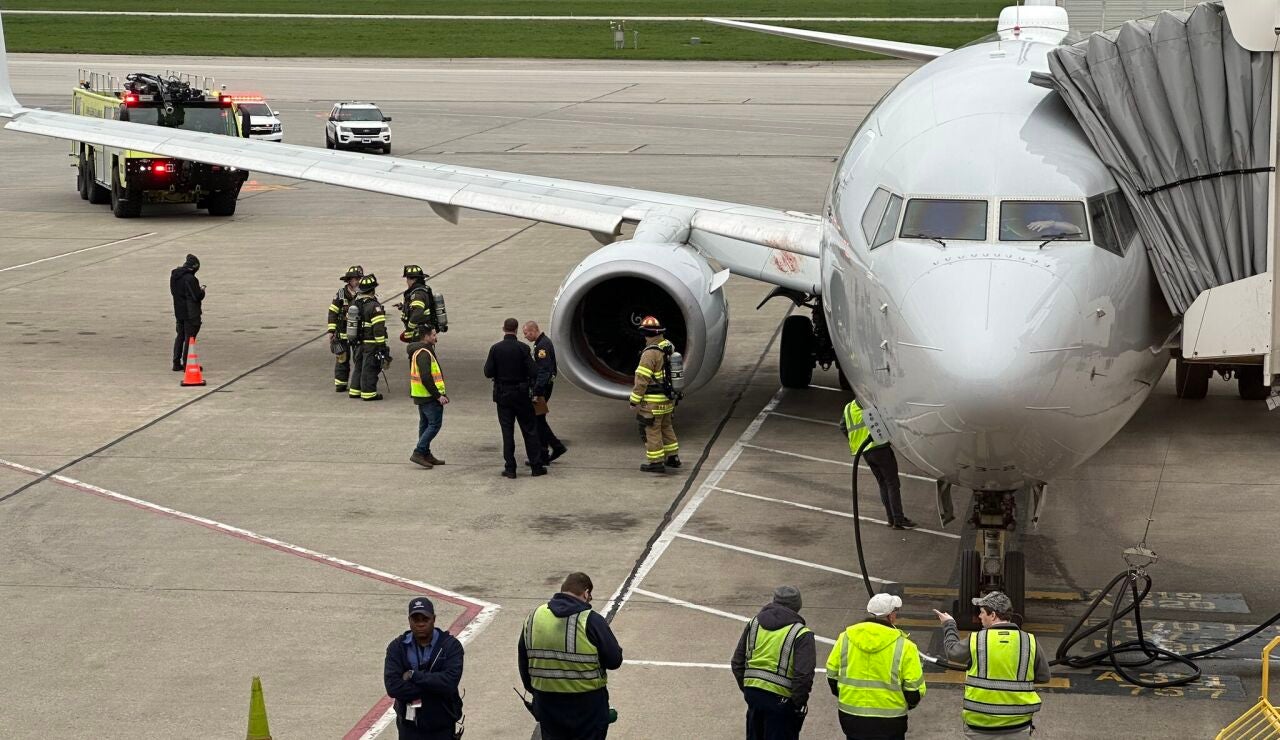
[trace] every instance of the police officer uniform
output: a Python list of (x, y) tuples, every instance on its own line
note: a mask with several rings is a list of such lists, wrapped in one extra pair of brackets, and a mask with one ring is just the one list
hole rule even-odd
[(782, 586), (775, 590), (772, 602), (764, 607), (743, 631), (731, 661), (731, 669), (747, 703), (746, 740), (798, 740), (804, 720), (815, 672), (815, 643), (813, 634), (799, 613), (802, 604), (799, 590), (789, 586)]
[(675, 398), (665, 390), (669, 363), (667, 359), (675, 347), (663, 337), (664, 328), (654, 316), (646, 316), (639, 327), (646, 336), (646, 345), (641, 352), (634, 378), (633, 390), (629, 398), (630, 406), (635, 412), (646, 451), (646, 462), (641, 467), (641, 471), (662, 473), (668, 467), (680, 467), (681, 463), (678, 456), (679, 446), (673, 425)]
[(905, 737), (908, 727), (907, 712), (918, 704), (927, 692), (918, 648), (895, 624), (902, 601), (898, 596), (882, 593), (872, 597), (866, 606), (871, 618), (850, 626), (840, 634), (829, 656), (826, 666), (829, 687), (838, 700), (840, 725), (847, 738), (873, 738), (877, 740), (898, 740)]
[(484, 376), (493, 380), (493, 395), (503, 440), (504, 477), (516, 478), (514, 427), (518, 422), (533, 476), (545, 475), (547, 471), (539, 438), (530, 393), (531, 386), (537, 374), (533, 359), (527, 346), (517, 340), (514, 325), (508, 332), (504, 326), (504, 338), (490, 347), (484, 368)]
[[(541, 397), (544, 401), (550, 401), (557, 373), (555, 350), (552, 342), (544, 333), (540, 333), (533, 344), (533, 351), (536, 373), (533, 389), (533, 397)], [(552, 431), (547, 420), (547, 414), (535, 414), (538, 436), (547, 463), (552, 462), (567, 452), (567, 448)]]
[(432, 313), (434, 298), (431, 290), (426, 283), (427, 275), (419, 265), (404, 265), (403, 276), (413, 281), (403, 294), (402, 301), (399, 305), (404, 332), (403, 338), (407, 341), (416, 341), (422, 328), (429, 325), (440, 330)]
[(330, 336), (331, 348), (336, 356), (334, 374), (335, 392), (348, 392), (351, 370), (351, 361), (352, 349), (347, 337), (346, 314), (348, 307), (358, 294), (358, 280), (364, 275), (361, 265), (352, 265), (340, 279), (346, 283), (335, 295), (328, 309), (327, 320), (327, 330)]
[[(872, 439), (863, 452), (862, 457), (867, 463), (877, 481), (882, 502), (885, 508), (888, 526), (900, 530), (916, 528), (917, 524), (905, 516), (901, 498), (901, 489), (897, 461), (890, 442), (879, 443)], [(840, 426), (841, 431), (847, 435), (851, 455), (856, 455), (858, 450), (871, 434), (864, 424), (862, 410), (855, 399), (849, 402), (844, 409)]]
[(355, 368), (349, 390), (349, 397), (357, 397), (367, 401), (381, 400), (383, 396), (378, 391), (378, 377), (382, 369), (382, 362), (387, 349), (386, 317), (384, 308), (374, 293), (378, 283), (375, 275), (369, 274), (360, 279), (359, 292), (354, 301), (358, 307), (360, 324), (358, 341), (353, 357)]

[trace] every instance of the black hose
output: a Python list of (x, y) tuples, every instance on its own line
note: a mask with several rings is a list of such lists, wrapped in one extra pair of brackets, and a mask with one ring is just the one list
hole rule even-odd
[(856, 550), (865, 588), (869, 598), (876, 595), (872, 587), (865, 561), (861, 537), (858, 495), (858, 474), (860, 460), (863, 452), (873, 441), (872, 437), (868, 435), (867, 437), (855, 452), (853, 461), (852, 484), (852, 510), (854, 518)]

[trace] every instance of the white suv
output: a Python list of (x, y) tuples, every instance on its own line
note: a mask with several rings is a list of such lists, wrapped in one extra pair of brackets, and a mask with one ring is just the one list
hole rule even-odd
[(354, 102), (345, 102), (335, 104), (326, 123), (326, 147), (330, 149), (363, 148), (380, 148), (384, 154), (391, 153), (390, 122), (392, 118), (384, 116), (376, 105), (370, 103)]
[(265, 101), (245, 101), (237, 103), (237, 107), (241, 114), (248, 114), (250, 121), (250, 138), (279, 142), (283, 141), (282, 123), (277, 113), (273, 111)]

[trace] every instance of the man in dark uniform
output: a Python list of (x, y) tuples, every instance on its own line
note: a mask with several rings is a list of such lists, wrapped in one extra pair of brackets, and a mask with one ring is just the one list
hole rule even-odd
[(409, 630), (392, 640), (387, 647), (384, 665), (384, 686), (388, 695), (393, 698), (399, 740), (454, 740), (457, 722), (462, 718), (463, 702), (458, 690), (464, 667), (464, 648), (460, 642), (446, 631), (436, 627), (433, 603), (428, 598), (419, 596), (409, 603)]
[(336, 356), (335, 367), (335, 392), (347, 392), (350, 378), (352, 348), (347, 336), (346, 313), (348, 307), (358, 294), (358, 283), (364, 272), (360, 265), (352, 265), (340, 279), (345, 282), (345, 286), (336, 293), (328, 309), (327, 326), (331, 348)]
[[(547, 420), (546, 404), (551, 396), (557, 372), (555, 352), (552, 342), (541, 330), (535, 321), (527, 321), (523, 327), (523, 335), (533, 346), (533, 353), (537, 374), (534, 382), (533, 391), (537, 429), (541, 447), (547, 464), (552, 462), (567, 452), (567, 447), (559, 440), (551, 429)], [(539, 404), (542, 412), (537, 414)]]
[(579, 572), (570, 574), (552, 599), (536, 608), (527, 619), (518, 644), (518, 668), (524, 688), (533, 694), (532, 710), (538, 721), (542, 740), (602, 740), (606, 738), (611, 716), (607, 686), (607, 671), (619, 669), (623, 660), (623, 652), (607, 621), (591, 607), (593, 584), (588, 575)]
[(374, 293), (378, 283), (375, 275), (371, 274), (360, 278), (356, 303), (359, 308), (360, 332), (358, 346), (353, 357), (354, 370), (348, 397), (358, 397), (366, 401), (382, 400), (383, 396), (378, 391), (378, 379), (387, 345), (386, 317), (384, 308)]
[(515, 318), (507, 318), (503, 324), (504, 338), (490, 348), (484, 368), (484, 376), (493, 380), (493, 397), (503, 438), (504, 477), (516, 478), (514, 423), (519, 423), (533, 477), (547, 474), (541, 446), (538, 436), (530, 393), (537, 371), (529, 351), (516, 337), (518, 323)]
[(404, 265), (403, 272), (407, 286), (402, 302), (393, 306), (401, 311), (401, 318), (404, 328), (403, 337), (406, 342), (419, 341), (422, 329), (429, 325), (437, 326), (432, 313), (434, 297), (431, 290), (426, 284), (427, 275), (419, 265)]
[(170, 285), (176, 324), (176, 335), (172, 356), (172, 370), (176, 372), (184, 371), (189, 340), (197, 335), (201, 325), (202, 313), (202, 302), (205, 296), (204, 286), (200, 285), (195, 275), (201, 265), (196, 255), (188, 254), (183, 265), (171, 271)]

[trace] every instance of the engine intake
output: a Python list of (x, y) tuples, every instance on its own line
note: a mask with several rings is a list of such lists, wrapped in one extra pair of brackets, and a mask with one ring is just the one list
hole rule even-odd
[(704, 257), (685, 244), (657, 244), (626, 241), (615, 243), (594, 252), (569, 273), (559, 291), (552, 312), (551, 333), (558, 350), (559, 371), (580, 387), (606, 397), (625, 398), (630, 393), (636, 364), (645, 340), (638, 327), (645, 315), (653, 315), (665, 324), (667, 337), (685, 357), (685, 393), (692, 392), (712, 378), (722, 362), (728, 323), (727, 304), (722, 290), (711, 290), (714, 272)]

